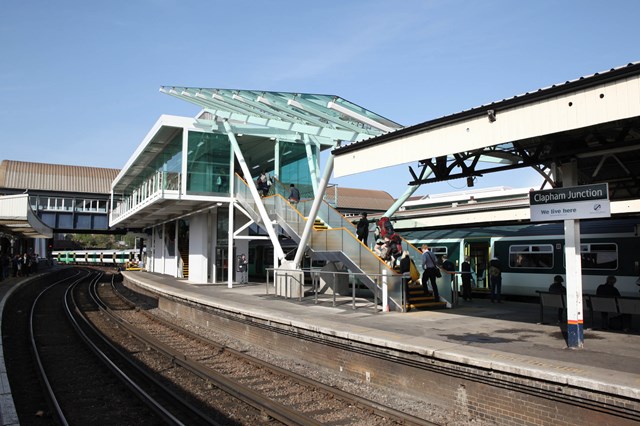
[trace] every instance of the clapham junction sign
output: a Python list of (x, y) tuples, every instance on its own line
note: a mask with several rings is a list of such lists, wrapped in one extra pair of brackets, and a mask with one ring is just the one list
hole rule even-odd
[(611, 216), (608, 192), (608, 183), (554, 189), (541, 191), (530, 191), (530, 220), (534, 222), (574, 219), (606, 218)]

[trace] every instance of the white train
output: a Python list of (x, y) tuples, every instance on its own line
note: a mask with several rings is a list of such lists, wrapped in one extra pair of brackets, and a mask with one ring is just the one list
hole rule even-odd
[(96, 249), (94, 250), (79, 250), (57, 251), (52, 252), (54, 259), (60, 264), (86, 265), (105, 266), (118, 266), (125, 268), (137, 266), (140, 262), (140, 254), (139, 250), (130, 249), (128, 250), (118, 250)]

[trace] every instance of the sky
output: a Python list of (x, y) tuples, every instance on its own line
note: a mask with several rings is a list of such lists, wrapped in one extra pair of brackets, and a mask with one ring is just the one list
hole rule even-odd
[[(198, 107), (158, 91), (162, 85), (334, 94), (404, 125), (412, 125), (640, 60), (639, 2), (635, 0), (540, 0), (527, 2), (512, 0), (384, 0), (327, 0), (319, 3), (294, 0), (249, 1), (137, 0), (103, 2), (60, 0), (1, 0), (0, 5), (0, 159), (110, 168), (122, 168), (161, 114), (196, 116)], [(398, 198), (411, 178), (407, 164), (401, 166), (330, 180), (342, 187), (381, 189)], [(539, 187), (542, 179), (530, 170), (489, 174), (476, 180), (475, 187)], [(421, 186), (415, 195), (435, 194), (467, 189), (463, 179)]]

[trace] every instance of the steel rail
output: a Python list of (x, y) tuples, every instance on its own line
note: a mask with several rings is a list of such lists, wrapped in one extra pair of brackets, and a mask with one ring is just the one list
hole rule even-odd
[[(44, 288), (33, 301), (29, 316), (29, 328), (31, 348), (37, 367), (38, 374), (45, 388), (48, 399), (57, 416), (59, 422), (63, 425), (69, 425), (62, 408), (59, 403), (47, 374), (36, 342), (34, 324), (35, 326), (35, 320), (36, 306), (43, 295), (53, 287), (64, 282), (76, 279), (75, 283), (80, 282), (90, 274), (85, 271), (79, 271), (70, 277), (64, 278)], [(84, 272), (85, 276), (77, 277)]]
[[(140, 312), (165, 326), (184, 334), (195, 340), (200, 341), (212, 346), (221, 351), (224, 351), (245, 361), (271, 371), (277, 374), (281, 374), (289, 377), (301, 384), (318, 388), (328, 393), (332, 394), (343, 401), (367, 410), (373, 413), (406, 425), (425, 426), (432, 426), (437, 424), (414, 416), (359, 396), (325, 384), (285, 369), (266, 362), (247, 354), (221, 344), (205, 337), (192, 331), (179, 326), (141, 309)], [(136, 306), (117, 290), (112, 279), (112, 288), (119, 298), (131, 306)]]
[[(207, 424), (217, 426), (221, 425), (206, 414), (189, 403), (167, 388), (160, 381), (131, 360), (125, 353), (114, 345), (87, 319), (78, 306), (73, 293), (69, 291), (70, 295), (68, 303), (65, 303), (68, 315), (74, 327), (89, 347), (122, 382), (127, 386), (148, 406), (169, 424), (180, 425), (186, 424), (172, 413), (160, 402), (146, 391), (125, 372), (112, 361), (109, 356), (94, 343), (78, 322), (78, 318), (83, 321), (84, 325), (90, 328), (95, 335), (124, 361), (160, 389), (171, 399)], [(93, 290), (99, 281), (101, 274), (89, 284), (89, 292), (94, 300)]]
[(211, 383), (218, 388), (283, 423), (291, 425), (321, 425), (322, 423), (314, 419), (273, 400), (239, 383), (200, 363), (195, 361), (173, 348), (159, 341), (159, 340), (122, 319), (106, 306), (99, 308), (133, 336), (144, 342), (149, 346), (171, 359), (175, 364), (179, 365)]

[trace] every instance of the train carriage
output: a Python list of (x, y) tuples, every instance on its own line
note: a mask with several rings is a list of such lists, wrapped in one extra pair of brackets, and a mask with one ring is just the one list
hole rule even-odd
[[(468, 228), (459, 228), (447, 230), (404, 231), (403, 235), (416, 247), (426, 243), (438, 257), (446, 254), (455, 264), (458, 271), (465, 256), (469, 257), (472, 265), (475, 291), (489, 288), (487, 273), (489, 260), (494, 256), (500, 260), (502, 267), (502, 294), (529, 297), (536, 297), (536, 290), (546, 291), (556, 275), (566, 275), (565, 246), (563, 223), (545, 223)], [(640, 272), (640, 238), (637, 234), (639, 220), (634, 218), (581, 221), (581, 251), (583, 294), (595, 293), (597, 286), (605, 282), (607, 275), (617, 276), (617, 287), (623, 296), (639, 296), (636, 281)]]
[(106, 250), (97, 249), (95, 250), (54, 251), (52, 254), (55, 260), (60, 264), (84, 265), (105, 266), (119, 266), (124, 268), (133, 263), (138, 264), (139, 250), (129, 249), (131, 250)]

